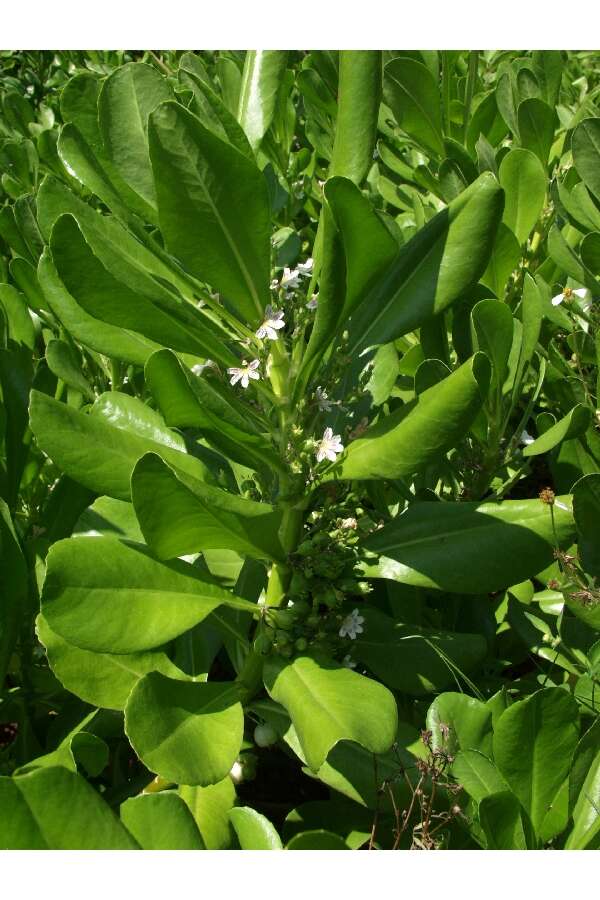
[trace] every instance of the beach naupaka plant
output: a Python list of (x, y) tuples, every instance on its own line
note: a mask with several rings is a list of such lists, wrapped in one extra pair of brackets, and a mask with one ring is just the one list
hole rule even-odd
[[(106, 374), (87, 393), (63, 371), (68, 393), (58, 399), (39, 389), (31, 391), (31, 428), (37, 444), (62, 474), (60, 486), (84, 486), (72, 494), (77, 514), (99, 496), (95, 532), (57, 541), (48, 552), (37, 631), (53, 671), (66, 688), (95, 706), (123, 710), (127, 740), (146, 768), (183, 793), (218, 784), (229, 775), (253, 729), (260, 745), (284, 738), (310, 772), (330, 784), (335, 765), (354, 775), (340, 748), (380, 756), (399, 744), (398, 693), (419, 696), (454, 685), (455, 671), (472, 669), (486, 656), (485, 638), (404, 624), (401, 612), (381, 599), (389, 583), (473, 596), (501, 590), (542, 570), (575, 535), (568, 501), (550, 511), (537, 499), (485, 503), (493, 470), (464, 501), (455, 474), (482, 455), (488, 428), (498, 414), (498, 363), (477, 327), (466, 354), (452, 350), (445, 361), (426, 356), (409, 388), (398, 387), (398, 341), (404, 350), (442, 333), (444, 313), (472, 292), (489, 263), (503, 213), (504, 195), (496, 176), (487, 170), (404, 237), (363, 190), (371, 170), (380, 116), (392, 116), (390, 97), (382, 104), (382, 54), (374, 51), (340, 51), (338, 99), (329, 158), (315, 150), (310, 165), (323, 176), (301, 228), (292, 229), (301, 155), (285, 52), (247, 53), (235, 109), (192, 54), (184, 54), (176, 77), (141, 63), (127, 63), (102, 80), (78, 73), (63, 90), (58, 154), (76, 186), (48, 175), (37, 195), (37, 217), (44, 246), (36, 273), (48, 312)], [(528, 375), (535, 342), (512, 375), (514, 395)], [(394, 91), (394, 66), (385, 83)]]

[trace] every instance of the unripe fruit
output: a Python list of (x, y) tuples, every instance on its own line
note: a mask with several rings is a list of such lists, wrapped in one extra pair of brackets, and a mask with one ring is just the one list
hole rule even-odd
[(278, 737), (277, 733), (273, 727), (267, 723), (257, 725), (254, 731), (254, 741), (257, 746), (262, 748), (271, 746), (278, 741)]
[(300, 638), (296, 640), (294, 647), (297, 651), (302, 652), (306, 650), (308, 646), (308, 641), (304, 638)]
[(269, 653), (273, 644), (273, 637), (272, 633), (267, 632), (263, 632), (258, 635), (254, 642), (254, 649), (256, 652), (264, 655)]

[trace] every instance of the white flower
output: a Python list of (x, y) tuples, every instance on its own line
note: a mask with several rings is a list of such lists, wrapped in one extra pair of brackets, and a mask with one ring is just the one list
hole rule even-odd
[(289, 289), (294, 289), (300, 287), (301, 272), (297, 269), (290, 269), (289, 267), (285, 267), (280, 283), (282, 288)]
[(342, 661), (342, 666), (352, 669), (356, 668), (357, 664), (352, 658), (348, 653)]
[(249, 379), (256, 380), (260, 380), (260, 374), (256, 371), (260, 363), (259, 359), (256, 359), (249, 363), (244, 360), (243, 359), (241, 367), (232, 367), (227, 369), (227, 373), (232, 376), (229, 383), (233, 386), (240, 381), (243, 388), (247, 388), (249, 384)]
[(239, 761), (235, 761), (230, 771), (230, 776), (235, 784), (243, 782), (243, 768)]
[(327, 427), (324, 432), (323, 437), (317, 445), (316, 452), (317, 463), (327, 459), (331, 461), (335, 461), (337, 454), (342, 452), (344, 448), (341, 443), (341, 435), (334, 435), (331, 427)]
[(318, 305), (318, 294), (314, 292), (310, 299), (305, 305), (307, 309), (312, 310), (316, 309)]
[(315, 395), (317, 402), (318, 407), (320, 411), (327, 412), (331, 410), (334, 405), (334, 402), (328, 399), (328, 395), (326, 391), (319, 386), (315, 389)]
[(350, 530), (348, 529), (356, 530), (358, 526), (357, 520), (353, 517), (349, 517), (342, 520), (340, 524), (340, 527), (345, 530)]
[(277, 290), (279, 287), (279, 283), (278, 279), (273, 279), (270, 284), (270, 289), (273, 290)]
[(305, 263), (298, 263), (296, 270), (300, 275), (307, 277), (312, 273), (313, 265), (313, 258), (308, 258)]
[(353, 640), (356, 639), (357, 635), (364, 632), (362, 625), (365, 620), (359, 613), (358, 609), (356, 608), (344, 619), (339, 630), (339, 637), (348, 637)]
[(563, 290), (563, 292), (553, 297), (551, 301), (553, 306), (558, 306), (565, 300), (570, 300), (574, 296), (584, 299), (588, 293), (587, 289), (583, 288), (574, 290), (568, 287)]
[(533, 443), (535, 439), (525, 430), (523, 430), (520, 437), (520, 441), (519, 441), (521, 445), (529, 445)]
[(256, 337), (260, 339), (267, 338), (271, 340), (276, 340), (278, 336), (277, 331), (285, 327), (284, 317), (284, 310), (275, 310), (272, 306), (268, 305), (265, 310), (265, 319), (259, 328), (256, 332)]

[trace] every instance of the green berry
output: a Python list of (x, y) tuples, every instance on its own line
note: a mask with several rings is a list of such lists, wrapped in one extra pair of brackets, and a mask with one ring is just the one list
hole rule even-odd
[(259, 747), (270, 747), (278, 741), (278, 735), (274, 728), (269, 723), (263, 723), (265, 724), (257, 725), (254, 731), (254, 742)]

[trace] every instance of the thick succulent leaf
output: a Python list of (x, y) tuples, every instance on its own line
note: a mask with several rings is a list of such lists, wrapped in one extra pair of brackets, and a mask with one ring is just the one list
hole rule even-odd
[[(549, 507), (537, 500), (512, 500), (490, 503), (455, 503), (419, 502), (412, 504), (402, 515), (366, 540), (364, 548), (380, 555), (379, 561), (366, 562), (363, 572), (369, 577), (388, 578), (402, 583), (460, 593), (477, 594), (500, 590), (540, 572), (553, 561), (555, 542), (562, 548), (570, 547), (575, 536), (575, 525), (571, 511), (553, 506), (554, 526)], [(559, 501), (566, 506), (569, 497), (558, 497)]]
[(444, 380), (425, 391), (415, 400), (388, 416), (382, 417), (361, 437), (351, 443), (342, 458), (327, 470), (326, 479), (339, 478), (352, 480), (393, 479), (418, 472), (449, 450), (467, 433), (482, 405), (489, 384), (490, 364), (484, 353), (478, 353)]
[(543, 207), (547, 188), (547, 180), (546, 173), (539, 159), (529, 150), (514, 148), (503, 158), (499, 170), (499, 181), (505, 193), (505, 205), (503, 221), (516, 236), (520, 244), (524, 244), (538, 219)]
[(400, 57), (390, 61), (385, 67), (384, 94), (385, 101), (392, 111), (401, 129), (419, 142), (424, 148), (440, 158), (445, 157), (442, 129), (441, 104), (438, 86), (434, 77), (424, 64), (412, 59)]
[(329, 171), (330, 176), (343, 176), (358, 185), (363, 181), (372, 163), (377, 131), (377, 124), (382, 85), (382, 52), (374, 50), (341, 50), (339, 54), (339, 69), (338, 106), (334, 144)]
[(61, 767), (43, 767), (31, 773), (13, 778), (0, 777), (0, 846), (6, 849), (19, 850), (45, 849), (60, 850), (128, 850), (139, 849), (137, 844), (97, 792), (82, 777)]
[(471, 312), (471, 325), (473, 348), (485, 352), (492, 364), (492, 377), (490, 387), (490, 394), (495, 402), (499, 402), (508, 370), (509, 358), (513, 340), (513, 319), (511, 311), (507, 304), (494, 300), (482, 300), (474, 306)]
[(218, 783), (229, 773), (239, 753), (243, 738), (244, 717), (237, 685), (232, 682), (191, 683), (168, 678), (156, 672), (147, 674), (137, 683), (130, 696), (125, 709), (125, 731), (134, 750), (147, 767), (167, 780), (178, 784), (207, 786)]
[(397, 728), (397, 710), (393, 695), (382, 685), (328, 660), (302, 656), (290, 662), (273, 657), (266, 660), (264, 672), (265, 685), (271, 697), (285, 707), (291, 718), (310, 769), (317, 771), (323, 764), (330, 750), (341, 740), (354, 741), (373, 753), (383, 753), (389, 749), (394, 741)]
[(211, 582), (198, 568), (179, 560), (165, 563), (152, 558), (146, 546), (119, 541), (111, 537), (76, 537), (55, 543), (49, 552), (42, 597), (42, 612), (50, 628), (66, 641), (84, 649), (99, 653), (129, 654), (156, 648), (202, 621), (221, 604), (253, 614), (256, 606)]
[(283, 849), (281, 838), (273, 825), (266, 817), (250, 807), (235, 807), (229, 811), (229, 817), (235, 831), (242, 850), (278, 850)]
[(281, 80), (286, 69), (287, 51), (273, 50), (247, 50), (245, 58), (238, 107), (238, 119), (246, 134), (253, 150), (257, 150), (273, 119)]
[(538, 835), (551, 804), (569, 772), (571, 761), (579, 736), (579, 713), (576, 701), (562, 688), (546, 688), (520, 701), (513, 703), (500, 717), (495, 725), (493, 741), (494, 760), (502, 775), (530, 817), (534, 829)]
[(269, 299), (270, 267), (270, 216), (266, 181), (256, 166), (229, 144), (222, 141), (204, 127), (194, 115), (176, 103), (169, 102), (161, 105), (150, 116), (150, 152), (157, 190), (160, 227), (168, 249), (197, 277), (208, 282), (232, 302), (243, 318), (254, 324), (258, 322)]
[(593, 193), (596, 198), (600, 199), (600, 118), (585, 118), (573, 132), (571, 143), (574, 164), (586, 187)]
[(156, 196), (149, 156), (147, 131), (149, 114), (161, 103), (172, 98), (173, 94), (168, 81), (154, 67), (143, 63), (136, 62), (126, 64), (113, 71), (103, 83), (98, 98), (98, 122), (105, 150), (114, 167), (125, 182), (150, 207), (156, 208)]
[(128, 799), (120, 806), (120, 815), (121, 821), (143, 850), (204, 850), (205, 846), (195, 821), (185, 802), (174, 791), (163, 791), (156, 794), (142, 794)]
[(399, 623), (375, 609), (365, 608), (362, 612), (365, 619), (364, 632), (353, 642), (352, 654), (381, 680), (390, 687), (415, 696), (421, 696), (431, 692), (443, 690), (455, 684), (455, 671), (469, 672), (486, 657), (487, 643), (482, 635), (437, 630)]
[(40, 641), (45, 648), (49, 666), (63, 686), (69, 691), (94, 706), (110, 709), (122, 710), (132, 689), (140, 678), (152, 670), (169, 676), (183, 678), (184, 674), (173, 664), (164, 651), (158, 650), (127, 654), (116, 654), (96, 653), (82, 649), (66, 641), (51, 629), (41, 613), (36, 619), (36, 632)]
[(548, 452), (563, 441), (578, 437), (585, 433), (591, 421), (591, 410), (583, 404), (577, 404), (569, 413), (544, 432), (532, 443), (523, 448), (523, 456), (533, 456)]
[[(112, 420), (105, 417), (107, 410), (116, 410), (115, 391), (107, 402), (100, 397), (91, 414), (80, 412), (37, 391), (31, 391), (30, 422), (39, 447), (70, 477), (98, 493), (129, 501), (131, 474), (138, 459), (149, 451), (159, 454), (173, 467), (201, 480), (206, 480), (207, 470), (200, 461), (179, 449), (174, 449), (175, 433), (170, 432), (169, 444), (164, 443), (163, 433), (155, 429), (150, 437), (145, 429), (137, 431), (135, 418), (128, 416), (115, 416)], [(129, 396), (125, 402), (140, 404), (150, 415), (152, 411)]]
[(282, 560), (284, 554), (278, 538), (281, 516), (270, 504), (251, 501), (191, 478), (179, 476), (155, 454), (147, 454), (139, 460), (132, 474), (132, 501), (145, 540), (160, 559), (167, 559), (203, 550), (218, 549), (230, 549), (255, 557)]
[(518, 108), (518, 130), (522, 147), (532, 152), (537, 156), (545, 168), (548, 164), (549, 154), (554, 141), (554, 134), (556, 118), (555, 110), (539, 98), (532, 97), (522, 101)]
[(503, 211), (503, 192), (493, 175), (487, 171), (456, 198), (447, 208), (436, 215), (400, 250), (395, 261), (367, 294), (355, 313), (351, 324), (348, 352), (353, 353), (362, 348), (388, 342), (418, 327), (426, 320), (449, 306), (477, 281), (487, 266)]

